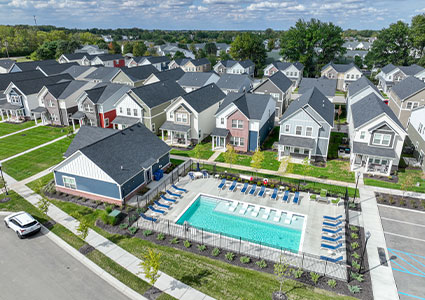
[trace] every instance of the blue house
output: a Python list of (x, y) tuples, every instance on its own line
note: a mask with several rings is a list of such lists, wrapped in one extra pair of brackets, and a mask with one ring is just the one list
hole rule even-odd
[(65, 193), (100, 201), (121, 205), (127, 200), (131, 198), (135, 193), (152, 180), (154, 174), (157, 170), (167, 168), (170, 163), (169, 155), (171, 148), (167, 145), (142, 124), (138, 123), (121, 131), (110, 129), (86, 126), (82, 126), (65, 154), (66, 159), (53, 169), (56, 190)]

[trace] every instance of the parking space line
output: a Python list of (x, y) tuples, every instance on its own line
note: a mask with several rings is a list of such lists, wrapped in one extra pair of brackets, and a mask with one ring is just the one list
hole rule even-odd
[[(413, 273), (409, 271), (406, 271), (392, 267), (392, 270), (398, 271), (402, 273), (404, 273), (418, 277), (420, 277), (425, 278), (425, 276), (420, 274)], [(394, 263), (394, 261), (391, 262)]]
[[(422, 257), (420, 258), (425, 258), (425, 257), (411, 253), (406, 252), (399, 250), (388, 248), (388, 251), (392, 253), (393, 254), (397, 254), (393, 252), (398, 252), (403, 254), (407, 256), (414, 261), (420, 265), (425, 268), (425, 265), (421, 262), (414, 258), (413, 256)], [(399, 256), (401, 259), (403, 258)], [(421, 273), (423, 273), (422, 270)], [(425, 276), (425, 273), (424, 274)]]
[(402, 292), (399, 291), (399, 294), (402, 295), (414, 298), (416, 299), (425, 300), (425, 298), (409, 294)]
[(421, 239), (413, 237), (402, 235), (394, 233), (384, 231), (384, 234), (392, 235), (408, 239), (416, 240), (421, 242), (425, 242), (425, 240), (423, 239)]
[(382, 220), (385, 220), (395, 222), (401, 223), (414, 226), (423, 227), (425, 228), (425, 225), (421, 224), (414, 223), (410, 222), (404, 221), (399, 220), (385, 217), (381, 217)]
[(400, 250), (389, 248), (388, 249), (389, 251), (393, 251), (398, 252), (411, 256), (415, 256), (420, 257), (425, 259), (425, 256), (423, 256), (416, 254), (411, 253)]
[[(414, 266), (401, 256), (398, 256), (398, 258), (399, 258), (414, 269), (416, 270), (425, 276), (425, 273), (419, 269)], [(393, 259), (392, 262), (394, 261)]]

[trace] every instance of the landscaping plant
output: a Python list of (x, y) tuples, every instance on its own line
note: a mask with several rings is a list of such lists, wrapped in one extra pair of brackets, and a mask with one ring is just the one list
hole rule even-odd
[(351, 234), (351, 238), (354, 239), (358, 239), (359, 237), (357, 233), (352, 232)]
[(350, 255), (355, 259), (359, 259), (360, 257), (360, 255), (356, 252), (354, 252)]
[(157, 236), (157, 240), (164, 240), (165, 239), (165, 235), (163, 233), (159, 233)]
[(191, 247), (191, 243), (187, 240), (186, 239), (183, 243), (186, 248), (190, 248)]
[(353, 250), (357, 250), (355, 249), (359, 248), (359, 243), (357, 242), (353, 242), (349, 245), (351, 245), (351, 249)]
[(274, 265), (274, 273), (276, 276), (280, 284), (278, 295), (283, 298), (286, 294), (282, 292), (282, 287), (284, 283), (290, 275), (290, 270), (289, 265), (286, 260), (286, 259), (281, 256), (280, 255), (279, 262)]
[(134, 235), (138, 230), (138, 228), (136, 227), (131, 227), (128, 229), (131, 234)]
[(315, 285), (317, 284), (320, 277), (320, 274), (314, 272), (310, 272), (310, 275), (311, 279)]
[(332, 279), (329, 279), (327, 282), (328, 286), (332, 288), (335, 288), (337, 284), (336, 280)]
[(225, 255), (225, 258), (229, 261), (233, 261), (235, 256), (235, 254), (231, 252), (227, 252)]
[(80, 238), (84, 240), (87, 238), (89, 231), (90, 226), (88, 222), (85, 219), (81, 218), (79, 222), (79, 224), (76, 229), (77, 233), (77, 234)]
[(179, 242), (178, 238), (174, 237), (176, 238), (171, 239), (170, 242), (172, 244), (178, 244)]
[(301, 278), (301, 277), (304, 272), (302, 269), (298, 268), (299, 269), (295, 269), (292, 271), (295, 278), (297, 279)]
[(213, 249), (211, 255), (212, 253), (212, 256), (216, 257), (220, 254), (220, 250), (217, 248), (215, 248)]
[(354, 293), (359, 293), (361, 292), (361, 288), (359, 286), (355, 285), (347, 285), (348, 288), (351, 293), (356, 294)]
[(126, 223), (123, 223), (119, 225), (120, 229), (126, 229), (130, 226)]
[(47, 214), (50, 205), (51, 205), (50, 201), (46, 198), (45, 197), (41, 197), (41, 198), (37, 203), (37, 207), (42, 213)]
[(198, 250), (202, 252), (206, 250), (206, 246), (204, 245), (199, 245), (197, 246)]
[(149, 279), (149, 283), (153, 286), (159, 277), (159, 270), (161, 262), (160, 260), (161, 256), (161, 253), (157, 252), (156, 252), (150, 248), (149, 247), (147, 253), (143, 253), (142, 255), (143, 259), (140, 263), (139, 265), (144, 270), (140, 273), (142, 273)]
[(351, 272), (351, 277), (358, 281), (359, 282), (363, 282), (364, 280), (364, 275), (357, 273)]
[(246, 256), (242, 256), (241, 258), (240, 256), (240, 262), (244, 264), (246, 264), (250, 263), (251, 260), (250, 257)]
[(256, 264), (260, 269), (263, 269), (267, 267), (267, 263), (263, 260), (259, 260), (261, 261), (257, 261)]
[(144, 236), (147, 237), (151, 235), (152, 233), (152, 231), (150, 230), (144, 230), (143, 233)]

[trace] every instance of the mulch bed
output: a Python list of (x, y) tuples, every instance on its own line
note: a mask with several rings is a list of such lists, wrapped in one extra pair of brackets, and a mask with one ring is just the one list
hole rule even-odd
[(153, 286), (152, 286), (142, 295), (148, 299), (152, 300), (156, 300), (163, 292), (159, 289)]
[(56, 223), (54, 220), (51, 220), (44, 222), (42, 225), (46, 227), (46, 228), (50, 230)]
[(378, 203), (381, 204), (393, 206), (410, 209), (421, 211), (425, 211), (425, 200), (413, 197), (407, 197), (409, 196), (402, 197), (402, 196), (384, 193), (375, 192), (375, 195)]
[(392, 183), (398, 183), (398, 176), (396, 175), (391, 175), (390, 177), (386, 176), (373, 176), (369, 174), (363, 174), (364, 178), (366, 178), (378, 180), (385, 182)]
[(94, 250), (96, 249), (88, 244), (85, 244), (78, 250), (81, 254), (86, 255), (88, 254)]
[(71, 202), (79, 205), (88, 207), (94, 209), (105, 209), (105, 205), (103, 202), (91, 200), (87, 199), (88, 198), (79, 197), (59, 192), (55, 192), (51, 193), (49, 192), (45, 192), (45, 195), (49, 198), (50, 198), (66, 202)]
[(9, 197), (5, 197), (0, 199), (0, 203), (5, 203), (11, 200), (11, 198)]

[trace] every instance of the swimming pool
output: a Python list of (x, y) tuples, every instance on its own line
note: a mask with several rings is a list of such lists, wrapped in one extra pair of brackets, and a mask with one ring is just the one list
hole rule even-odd
[(293, 214), (289, 212), (273, 209), (268, 210), (264, 207), (252, 204), (244, 203), (239, 203), (233, 210), (232, 202), (228, 200), (211, 197), (204, 195), (199, 195), (196, 199), (177, 221), (176, 223), (182, 225), (186, 222), (191, 226), (203, 229), (212, 232), (219, 232), (225, 235), (236, 237), (241, 237), (242, 239), (264, 244), (277, 248), (284, 248), (295, 251), (299, 251), (304, 222), (304, 217), (297, 214)]

